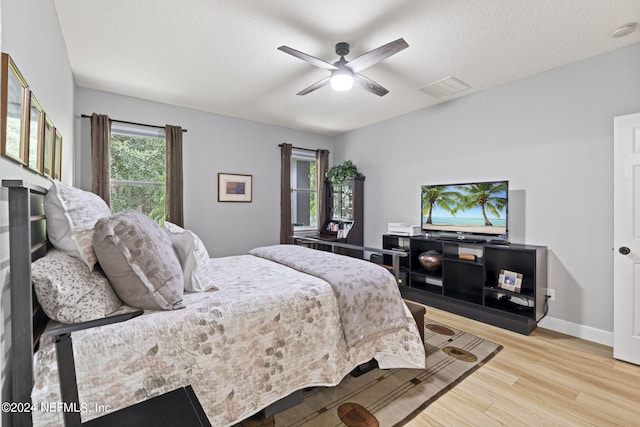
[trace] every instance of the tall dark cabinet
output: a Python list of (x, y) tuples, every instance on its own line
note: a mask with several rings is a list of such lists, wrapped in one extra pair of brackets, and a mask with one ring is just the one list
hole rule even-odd
[[(326, 219), (319, 233), (319, 238), (327, 240), (362, 246), (363, 244), (363, 229), (364, 205), (363, 201), (364, 191), (364, 177), (358, 177), (345, 179), (341, 184), (326, 183), (326, 192), (325, 196), (326, 204)], [(352, 251), (350, 250), (345, 252), (346, 254), (359, 257), (362, 255), (361, 251)]]

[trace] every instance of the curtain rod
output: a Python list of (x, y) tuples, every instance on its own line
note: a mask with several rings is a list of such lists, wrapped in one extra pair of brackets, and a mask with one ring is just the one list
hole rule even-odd
[[(143, 126), (156, 128), (163, 129), (166, 127), (164, 126), (152, 125), (127, 121), (120, 120), (109, 118), (110, 121), (127, 124)], [(84, 118), (91, 118), (91, 115), (82, 114), (81, 117)], [(186, 133), (188, 129), (182, 129), (182, 132)]]
[[(302, 148), (294, 146), (291, 147), (294, 149), (301, 150), (305, 151), (316, 152), (318, 151), (315, 149)], [(278, 147), (282, 147), (283, 144), (279, 144)]]

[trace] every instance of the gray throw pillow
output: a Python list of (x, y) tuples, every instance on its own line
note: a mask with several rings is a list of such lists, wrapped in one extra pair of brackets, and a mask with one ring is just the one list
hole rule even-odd
[(138, 212), (126, 211), (99, 220), (96, 224), (93, 238), (94, 248), (100, 265), (120, 299), (130, 306), (146, 309), (157, 309), (170, 310), (184, 308), (183, 300), (184, 278), (181, 266), (170, 240), (161, 227), (147, 216)]

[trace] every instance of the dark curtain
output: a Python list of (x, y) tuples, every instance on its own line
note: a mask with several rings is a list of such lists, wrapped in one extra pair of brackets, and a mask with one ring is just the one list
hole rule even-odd
[(317, 181), (318, 183), (318, 194), (317, 198), (318, 214), (318, 229), (319, 231), (327, 219), (328, 206), (326, 206), (327, 202), (326, 194), (325, 173), (328, 169), (328, 162), (329, 150), (320, 149), (316, 151), (316, 160), (318, 175)]
[(166, 220), (181, 227), (184, 227), (183, 206), (183, 170), (182, 147), (182, 136), (183, 132), (181, 126), (166, 125), (165, 129), (166, 135), (166, 174), (167, 184), (165, 202), (166, 203), (165, 216)]
[(93, 113), (91, 117), (91, 131), (92, 165), (92, 192), (103, 198), (106, 204), (110, 206), (110, 144), (111, 124), (109, 116)]
[(280, 244), (289, 244), (293, 243), (293, 230), (291, 206), (291, 163), (292, 145), (284, 143), (281, 146), (281, 213), (280, 236)]

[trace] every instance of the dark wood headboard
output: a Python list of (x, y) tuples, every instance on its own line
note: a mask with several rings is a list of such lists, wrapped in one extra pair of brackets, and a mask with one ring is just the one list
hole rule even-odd
[[(31, 263), (45, 254), (49, 246), (46, 230), (46, 219), (44, 209), (44, 199), (47, 189), (39, 186), (27, 185), (21, 180), (2, 180), (2, 186), (8, 188), (9, 196), (10, 291), (11, 295), (11, 332), (12, 340), (10, 356), (12, 402), (30, 403), (34, 380), (33, 375), (33, 354), (42, 333), (49, 319), (40, 307), (34, 294), (31, 277)], [(13, 413), (13, 426), (32, 426), (32, 418), (29, 412)]]

